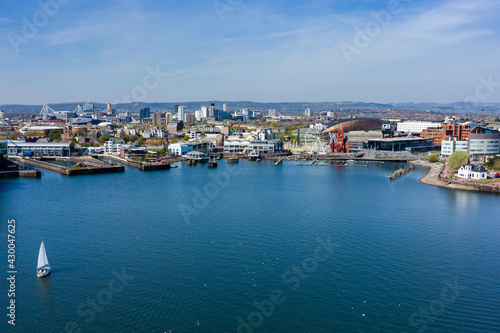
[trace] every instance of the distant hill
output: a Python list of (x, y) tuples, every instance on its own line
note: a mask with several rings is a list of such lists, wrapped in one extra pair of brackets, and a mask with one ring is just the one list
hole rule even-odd
[[(228, 105), (228, 110), (232, 111), (244, 108), (266, 112), (270, 108), (276, 109), (278, 113), (292, 113), (303, 112), (306, 108), (310, 108), (313, 112), (317, 111), (338, 110), (342, 109), (347, 110), (391, 110), (457, 112), (465, 112), (476, 113), (483, 109), (488, 113), (493, 113), (500, 114), (500, 103), (480, 103), (472, 105), (467, 103), (459, 102), (445, 104), (435, 103), (390, 103), (384, 104), (378, 103), (346, 101), (338, 102), (285, 102), (277, 103), (269, 102), (265, 103), (261, 102), (243, 101), (227, 101)], [(187, 111), (194, 111), (199, 109), (203, 105), (208, 107), (214, 101), (200, 101), (196, 102), (191, 102), (169, 103), (165, 102), (153, 103), (143, 103), (143, 106), (150, 107), (153, 112), (164, 111), (173, 112), (174, 104), (180, 104), (184, 106)], [(40, 112), (42, 105), (0, 105), (0, 108), (11, 114), (35, 114)], [(73, 103), (67, 103), (49, 104), (50, 107), (56, 111), (72, 111), (79, 105), (83, 106), (85, 102), (75, 102)], [(140, 103), (129, 103), (125, 104), (118, 104), (111, 106), (120, 111), (125, 111), (138, 112), (140, 108)], [(101, 109), (105, 109), (107, 104), (94, 102), (95, 107)], [(216, 107), (222, 110), (223, 101), (216, 101)]]

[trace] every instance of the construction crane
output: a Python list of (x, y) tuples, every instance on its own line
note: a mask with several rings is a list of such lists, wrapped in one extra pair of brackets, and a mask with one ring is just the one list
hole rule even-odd
[(19, 151), (21, 151), (24, 157), (25, 156), (29, 157), (33, 156), (33, 152), (30, 150), (26, 151), (20, 147), (14, 142), (8, 138), (6, 139), (11, 142), (17, 149), (19, 155)]

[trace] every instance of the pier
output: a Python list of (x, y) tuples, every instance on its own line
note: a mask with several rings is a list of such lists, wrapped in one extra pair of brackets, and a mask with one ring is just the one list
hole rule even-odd
[(96, 158), (103, 159), (107, 159), (115, 161), (123, 164), (129, 166), (134, 167), (142, 171), (166, 170), (172, 168), (170, 163), (181, 161), (186, 159), (183, 158), (165, 159), (160, 160), (156, 162), (149, 162), (135, 161), (130, 159), (126, 159), (118, 156), (110, 155), (97, 155)]
[[(57, 172), (64, 175), (70, 176), (79, 175), (100, 174), (109, 173), (124, 172), (124, 168), (122, 165), (110, 164), (97, 160), (93, 160), (92, 158), (74, 157), (42, 158), (37, 159), (14, 157), (10, 159), (20, 162), (24, 164), (49, 170)], [(65, 166), (54, 163), (55, 161), (75, 163), (73, 166)], [(26, 172), (25, 174), (31, 177), (32, 175), (36, 176), (36, 172)]]

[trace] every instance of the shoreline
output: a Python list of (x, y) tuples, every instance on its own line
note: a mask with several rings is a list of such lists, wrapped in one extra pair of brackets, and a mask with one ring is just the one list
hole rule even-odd
[(487, 186), (479, 184), (477, 185), (467, 184), (458, 184), (451, 181), (446, 181), (439, 178), (439, 176), (444, 168), (445, 164), (441, 162), (430, 163), (426, 161), (412, 161), (409, 163), (416, 165), (423, 166), (429, 168), (429, 170), (427, 174), (419, 180), (422, 183), (429, 185), (437, 186), (454, 190), (461, 190), (481, 192), (486, 192), (491, 193), (500, 194), (500, 188), (496, 187)]

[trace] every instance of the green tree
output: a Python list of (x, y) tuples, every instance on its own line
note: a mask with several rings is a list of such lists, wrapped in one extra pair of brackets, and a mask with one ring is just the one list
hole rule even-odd
[(486, 163), (484, 163), (484, 167), (490, 170), (500, 170), (500, 158), (496, 156), (492, 156), (494, 157), (490, 157)]
[(125, 143), (127, 143), (131, 141), (129, 136), (127, 135), (126, 135), (122, 138)]
[(57, 142), (61, 140), (61, 133), (55, 132), (57, 133), (54, 133), (51, 137), (52, 141), (53, 141)]
[(82, 136), (82, 137), (86, 136), (86, 132), (83, 128), (79, 128), (77, 131), (77, 136)]
[(101, 146), (97, 143), (93, 144), (93, 147), (97, 147)]
[(77, 140), (74, 136), (73, 138), (72, 136), (71, 141), (73, 144), (77, 144)]
[(189, 135), (185, 135), (183, 139), (183, 141), (188, 141), (190, 139)]
[(137, 144), (142, 147), (144, 145), (145, 141), (146, 141), (144, 137), (141, 136), (137, 141)]
[(101, 141), (108, 141), (110, 139), (109, 136), (105, 135), (101, 136), (100, 136), (98, 140)]
[(160, 138), (159, 138), (155, 141), (155, 145), (158, 146), (162, 146), (163, 144), (163, 140)]
[(447, 159), (447, 163), (448, 165), (451, 170), (457, 170), (461, 167), (459, 166), (466, 164), (469, 157), (466, 152), (462, 151), (456, 151), (450, 155)]
[(175, 143), (179, 141), (177, 139), (173, 139), (169, 141), (172, 143)]
[(18, 131), (16, 131), (12, 132), (9, 136), (10, 141), (11, 140), (15, 140), (17, 137), (22, 136), (22, 133)]
[(81, 146), (84, 147), (90, 147), (90, 144), (89, 143), (85, 143)]
[(159, 152), (160, 155), (164, 155), (166, 153), (165, 149), (160, 149)]
[(436, 162), (438, 161), (438, 157), (435, 155), (431, 155), (428, 157), (428, 161), (432, 163)]

